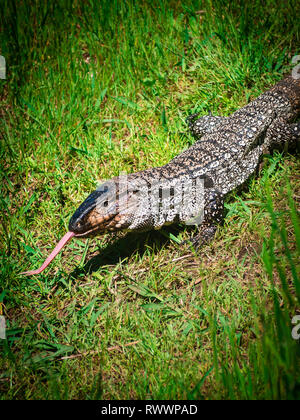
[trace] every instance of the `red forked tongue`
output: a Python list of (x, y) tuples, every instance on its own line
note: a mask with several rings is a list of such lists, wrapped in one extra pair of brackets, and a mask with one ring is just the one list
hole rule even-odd
[(25, 275), (33, 275), (40, 274), (50, 263), (56, 256), (61, 250), (66, 243), (74, 236), (74, 233), (69, 231), (63, 237), (59, 242), (54, 249), (41, 266), (41, 267), (36, 270), (32, 270), (20, 273), (20, 274)]

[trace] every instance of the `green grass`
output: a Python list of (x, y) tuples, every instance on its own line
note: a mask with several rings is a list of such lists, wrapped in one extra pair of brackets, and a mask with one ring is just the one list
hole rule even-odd
[(246, 190), (231, 195), (227, 202), (227, 216), (214, 241), (197, 253), (177, 243), (189, 237), (190, 229), (180, 226), (157, 232), (71, 242), (42, 275), (29, 278), (19, 276), (18, 272), (38, 267), (67, 229), (69, 217), (100, 180), (110, 178), (122, 171), (131, 172), (164, 164), (193, 142), (183, 120), (192, 112), (228, 115), (251, 100), (277, 81), (290, 69), (291, 58), (299, 51), (299, 1), (238, 2), (204, 1), (105, 1), (17, 2), (9, 0), (1, 8), (1, 53), (7, 61), (7, 80), (0, 80), (1, 102), (1, 251), (0, 310), (7, 320), (7, 340), (1, 340), (0, 381), (1, 398), (16, 399), (101, 399), (139, 398), (162, 399), (300, 399), (300, 342), (292, 339), (292, 319), (300, 310), (299, 251), (299, 156), (285, 153), (267, 157), (259, 176), (251, 179)]

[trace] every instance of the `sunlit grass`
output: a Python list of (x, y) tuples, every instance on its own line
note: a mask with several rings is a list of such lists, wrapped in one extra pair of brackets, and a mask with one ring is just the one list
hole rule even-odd
[(288, 69), (299, 44), (299, 2), (239, 2), (203, 1), (167, 2), (162, 0), (147, 2), (120, 1), (6, 2), (0, 12), (5, 30), (1, 35), (1, 53), (8, 63), (7, 80), (0, 80), (1, 106), (1, 266), (0, 294), (1, 310), (7, 321), (7, 340), (1, 340), (0, 381), (1, 398), (155, 398), (159, 399), (194, 398), (299, 398), (299, 343), (291, 338), (291, 318), (299, 312), (299, 161), (297, 155), (275, 153), (273, 157), (266, 157), (260, 174), (250, 180), (246, 189), (229, 197), (226, 204), (227, 216), (214, 241), (197, 252), (177, 243), (189, 237), (191, 231), (181, 226), (149, 233), (71, 242), (42, 275), (30, 278), (19, 277), (18, 273), (38, 266), (67, 229), (69, 217), (100, 179), (110, 178), (122, 171), (131, 172), (165, 164), (194, 141), (187, 131), (185, 119), (192, 112), (228, 115), (275, 83)]

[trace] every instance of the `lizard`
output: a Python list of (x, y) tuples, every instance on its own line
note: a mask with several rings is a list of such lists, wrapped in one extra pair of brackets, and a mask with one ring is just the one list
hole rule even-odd
[(61, 240), (39, 269), (21, 273), (28, 275), (38, 274), (43, 271), (71, 237), (86, 238), (109, 232), (128, 231), (142, 231), (160, 228), (167, 224), (183, 222), (200, 226), (192, 241), (197, 247), (211, 240), (224, 218), (224, 200), (229, 193), (244, 184), (257, 170), (264, 154), (269, 153), (276, 148), (281, 149), (298, 143), (300, 138), (300, 79), (289, 75), (257, 98), (227, 117), (210, 115), (197, 118), (198, 114), (194, 114), (186, 118), (189, 128), (196, 141), (193, 145), (163, 166), (149, 169), (127, 175), (121, 175), (103, 183), (85, 199), (72, 216), (69, 222), (69, 231)]

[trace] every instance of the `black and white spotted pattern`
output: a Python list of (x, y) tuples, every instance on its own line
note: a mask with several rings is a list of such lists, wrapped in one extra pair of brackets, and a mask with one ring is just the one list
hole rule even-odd
[[(128, 182), (130, 193), (126, 202), (118, 202), (109, 215), (102, 213), (101, 208), (92, 205), (97, 193), (93, 193), (79, 209), (73, 217), (70, 230), (75, 231), (76, 223), (80, 219), (81, 235), (93, 226), (102, 232), (108, 230), (138, 230), (157, 229), (166, 224), (186, 221), (190, 215), (198, 213), (203, 215), (198, 240), (202, 243), (210, 239), (214, 234), (218, 224), (223, 221), (224, 198), (228, 193), (244, 183), (256, 170), (264, 153), (269, 153), (275, 148), (283, 148), (290, 144), (299, 143), (300, 135), (300, 124), (298, 120), (300, 115), (300, 80), (289, 76), (246, 106), (227, 117), (209, 115), (197, 118), (196, 113), (187, 119), (191, 132), (197, 139), (196, 143), (162, 167), (150, 169), (129, 175)], [(176, 184), (184, 179), (193, 180), (203, 180), (204, 195), (195, 207), (195, 200), (185, 203), (184, 209), (179, 212), (174, 211), (178, 197), (174, 192)], [(149, 198), (149, 190), (154, 183), (158, 183), (160, 191), (166, 190), (173, 191), (173, 196), (165, 196), (161, 192), (154, 197)], [(101, 196), (101, 200), (105, 203), (105, 196)], [(81, 217), (84, 210), (85, 218)], [(121, 183), (116, 179), (116, 185)]]

